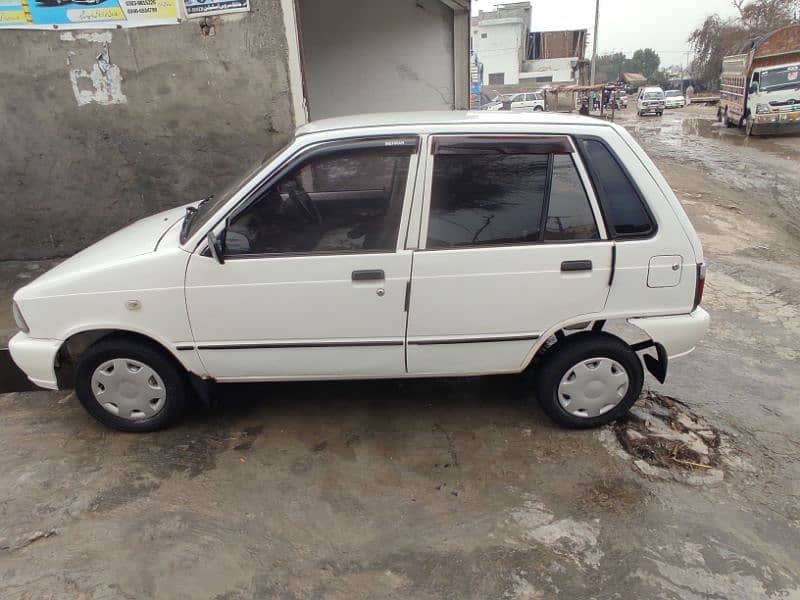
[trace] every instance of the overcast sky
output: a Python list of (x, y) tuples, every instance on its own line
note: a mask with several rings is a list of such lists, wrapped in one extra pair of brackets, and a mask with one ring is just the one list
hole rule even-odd
[[(598, 53), (624, 51), (630, 56), (635, 49), (649, 47), (659, 52), (663, 65), (680, 64), (686, 58), (680, 53), (689, 49), (686, 40), (691, 31), (702, 22), (708, 14), (717, 13), (723, 16), (732, 16), (738, 13), (729, 0), (600, 0), (600, 15)], [(533, 30), (589, 29), (590, 35), (594, 25), (594, 12), (595, 0), (532, 0)], [(498, 2), (494, 0), (472, 0), (473, 12), (492, 10)], [(587, 50), (587, 57), (591, 55), (591, 45)]]

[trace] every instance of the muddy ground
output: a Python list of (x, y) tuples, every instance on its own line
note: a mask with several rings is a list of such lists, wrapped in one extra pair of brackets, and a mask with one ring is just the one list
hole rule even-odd
[[(666, 385), (646, 384), (681, 401), (720, 433), (720, 478), (676, 477), (636, 466), (611, 429), (579, 433), (556, 428), (521, 394), (513, 378), (443, 381), (290, 384), (228, 387), (224, 409), (194, 414), (187, 423), (164, 433), (135, 436), (108, 432), (86, 416), (69, 393), (38, 392), (0, 395), (0, 598), (466, 598), (651, 598), (655, 599), (800, 598), (800, 198), (798, 194), (799, 139), (749, 139), (713, 124), (713, 109), (692, 107), (640, 120), (632, 109), (617, 115), (651, 154), (676, 190), (703, 238), (710, 269), (705, 304), (713, 318), (711, 332), (692, 356), (674, 362)], [(4, 280), (23, 281), (38, 265), (4, 265)]]

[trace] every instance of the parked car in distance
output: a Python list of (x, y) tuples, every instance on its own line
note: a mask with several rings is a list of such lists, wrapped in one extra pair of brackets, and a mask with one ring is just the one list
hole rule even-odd
[(491, 100), (486, 94), (481, 94), (482, 103), (481, 101), (480, 111), (481, 110), (495, 111), (503, 109), (503, 104), (502, 97), (497, 96)]
[(665, 95), (665, 108), (681, 108), (687, 105), (686, 99), (683, 93), (679, 90), (668, 90), (664, 93)]
[(654, 114), (661, 116), (665, 108), (665, 95), (663, 89), (659, 87), (644, 87), (639, 90), (637, 98), (637, 113), (639, 117), (647, 114)]
[(543, 94), (536, 92), (525, 92), (513, 95), (510, 99), (510, 110), (515, 111), (527, 112), (536, 111), (545, 111), (545, 103)]
[(84, 409), (107, 426), (128, 431), (152, 431), (177, 421), (193, 389), (203, 399), (211, 382), (402, 378), (520, 374), (548, 415), (563, 425), (581, 428), (608, 423), (627, 412), (641, 392), (645, 367), (662, 383), (673, 359), (691, 352), (708, 327), (709, 315), (700, 307), (705, 279), (703, 252), (698, 236), (664, 177), (626, 130), (610, 122), (579, 116), (478, 111), (376, 114), (319, 121), (301, 127), (288, 145), (212, 197), (140, 220), (65, 261), (14, 293), (13, 312), (19, 331), (8, 344), (13, 359), (34, 383), (49, 390), (74, 388)]

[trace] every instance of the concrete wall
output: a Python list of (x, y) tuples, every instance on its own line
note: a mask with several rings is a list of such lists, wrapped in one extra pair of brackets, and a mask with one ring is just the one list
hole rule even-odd
[[(404, 110), (448, 110), (454, 108), (454, 11), (439, 0), (299, 0), (299, 17), (309, 114), (312, 120), (364, 112), (380, 112)], [(460, 60), (466, 74), (466, 48)]]
[[(197, 19), (178, 25), (93, 33), (79, 32), (0, 31), (0, 260), (68, 256), (103, 236), (147, 214), (197, 199), (219, 188), (261, 157), (287, 141), (294, 129), (286, 61), (287, 49), (279, 0), (252, 0), (252, 13), (225, 17), (215, 22), (214, 36), (203, 36)], [(110, 67), (95, 59), (107, 47)]]

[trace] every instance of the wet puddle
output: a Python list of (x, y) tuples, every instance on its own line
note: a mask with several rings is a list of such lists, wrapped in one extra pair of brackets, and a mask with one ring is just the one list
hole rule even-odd
[(800, 154), (800, 136), (747, 137), (740, 131), (734, 128), (728, 128), (715, 120), (713, 112), (666, 112), (663, 117), (629, 117), (620, 121), (654, 158), (669, 160), (684, 164), (690, 164), (727, 186), (737, 189), (767, 192), (793, 214), (800, 209), (800, 199), (797, 193), (796, 172)]

